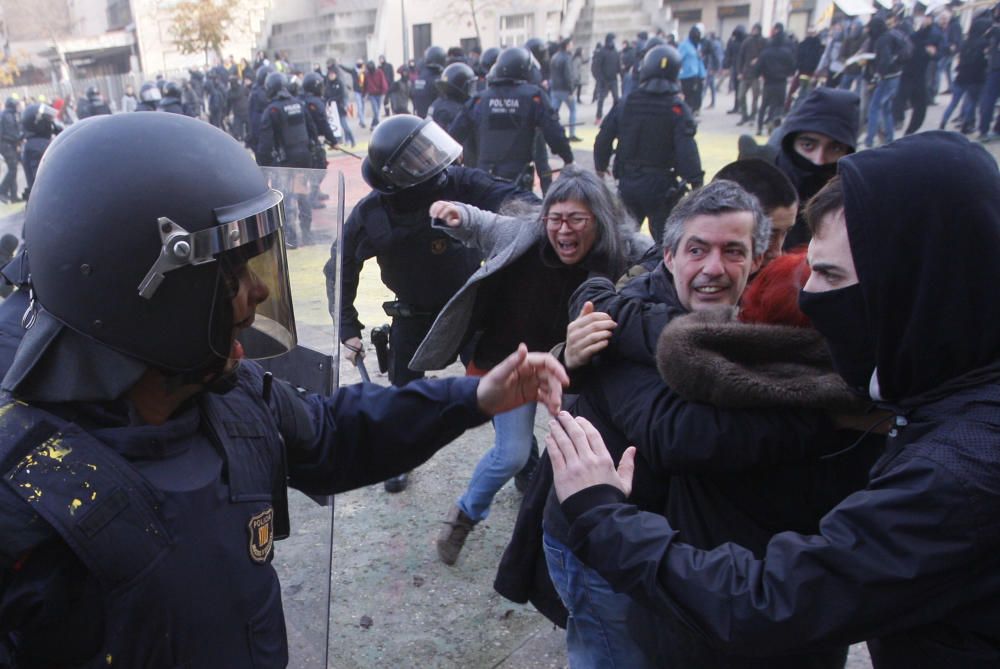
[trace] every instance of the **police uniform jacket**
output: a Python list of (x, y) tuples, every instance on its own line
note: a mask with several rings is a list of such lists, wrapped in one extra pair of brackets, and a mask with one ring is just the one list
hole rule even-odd
[(335, 283), (340, 279), (342, 288), (341, 340), (360, 336), (363, 325), (354, 306), (361, 268), (365, 260), (375, 257), (380, 267), (382, 281), (401, 301), (422, 312), (436, 313), (459, 289), (480, 264), (480, 251), (466, 247), (443, 231), (432, 227), (428, 209), (433, 200), (459, 201), (495, 211), (511, 196), (537, 201), (533, 195), (518, 190), (514, 185), (500, 181), (478, 170), (454, 166), (446, 168), (444, 184), (429, 195), (430, 199), (422, 207), (410, 212), (398, 211), (391, 198), (374, 191), (356, 204), (345, 224), (343, 236), (343, 278), (337, 276), (333, 258), (324, 267), (332, 310)]
[(301, 101), (305, 104), (307, 112), (315, 127), (318, 136), (323, 138), (332, 145), (336, 144), (337, 140), (329, 123), (326, 111), (326, 104), (323, 99), (313, 95), (305, 94), (301, 96)]
[(428, 110), (428, 114), (432, 120), (443, 128), (447, 130), (463, 109), (463, 104), (457, 101), (440, 95), (431, 105)]
[(690, 109), (676, 92), (653, 92), (643, 85), (615, 105), (603, 121), (594, 145), (594, 164), (597, 171), (606, 172), (613, 152), (615, 156), (614, 176), (625, 179), (651, 174), (668, 176), (672, 173), (695, 185), (700, 185), (703, 178), (699, 152), (695, 139), (697, 126)]
[(267, 107), (262, 115), (256, 153), (258, 163), (263, 166), (283, 166), (307, 168), (313, 167), (312, 147), (317, 137), (316, 128), (304, 102), (291, 96), (287, 91), (282, 91)]
[(573, 163), (572, 149), (545, 92), (537, 85), (524, 82), (503, 81), (494, 83), (472, 100), (449, 128), (449, 133), (459, 142), (464, 144), (469, 135), (475, 135), (478, 157), (476, 166), (506, 180), (514, 180), (523, 176), (526, 165), (532, 160), (535, 132), (540, 129), (548, 146), (567, 163)]
[(180, 99), (172, 96), (165, 96), (158, 102), (158, 111), (180, 114), (185, 114), (184, 108)]
[(440, 78), (441, 70), (436, 68), (429, 67), (425, 65), (420, 67), (417, 78), (413, 82), (410, 92), (411, 99), (413, 103), (414, 114), (422, 118), (427, 116), (429, 107), (438, 96), (438, 92), (435, 83)]
[(343, 388), (331, 397), (301, 394), (282, 382), (275, 382), (269, 402), (262, 399), (262, 370), (252, 362), (240, 365), (237, 388), (223, 395), (203, 393), (161, 426), (135, 424), (124, 404), (29, 406), (5, 398), (0, 426), (5, 472), (0, 489), (3, 579), (0, 591), (1, 646), (17, 667), (286, 667), (288, 657), (278, 579), (272, 567), (276, 495), (284, 487), (283, 457), (287, 458), (288, 482), (309, 494), (328, 494), (367, 485), (415, 467), (466, 429), (486, 421), (476, 405), (476, 382), (466, 379), (412, 383), (404, 390), (367, 384)]

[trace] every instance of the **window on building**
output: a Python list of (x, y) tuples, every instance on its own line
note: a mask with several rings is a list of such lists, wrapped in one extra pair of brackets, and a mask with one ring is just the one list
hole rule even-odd
[(412, 26), (413, 38), (413, 52), (418, 59), (422, 57), (427, 48), (432, 45), (431, 38), (431, 24), (427, 23), (425, 24), (415, 24)]
[(501, 47), (516, 46), (524, 44), (534, 34), (534, 18), (533, 14), (519, 14), (515, 15), (500, 16), (499, 40)]

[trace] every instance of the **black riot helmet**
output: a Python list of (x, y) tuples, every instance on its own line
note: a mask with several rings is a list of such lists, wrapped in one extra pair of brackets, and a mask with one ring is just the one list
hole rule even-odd
[(260, 87), (264, 87), (267, 76), (275, 70), (269, 65), (261, 65), (257, 70), (255, 76), (255, 84)]
[(529, 51), (521, 47), (508, 47), (499, 54), (496, 62), (490, 70), (487, 78), (490, 83), (513, 82), (520, 82), (529, 80), (534, 59)]
[(531, 53), (540, 64), (544, 64), (548, 62), (549, 58), (549, 52), (546, 43), (540, 38), (535, 37), (527, 40), (523, 46)]
[(680, 90), (677, 82), (677, 78), (680, 70), (681, 58), (677, 49), (667, 45), (662, 45), (649, 50), (645, 56), (639, 71), (640, 85), (643, 89), (655, 93), (676, 92)]
[(100, 99), (101, 95), (99, 89), (95, 86), (92, 85), (87, 88), (85, 94), (86, 97), (91, 100)]
[(264, 85), (265, 94), (269, 99), (273, 99), (283, 90), (287, 90), (288, 84), (288, 80), (282, 72), (271, 72), (266, 77)]
[(488, 73), (495, 63), (500, 53), (500, 49), (496, 47), (492, 47), (483, 51), (479, 60), (479, 72), (483, 77)]
[(294, 97), (298, 97), (300, 93), (301, 85), (301, 81), (298, 76), (294, 75), (288, 79), (287, 91)]
[(441, 46), (430, 46), (425, 50), (424, 57), (424, 65), (439, 72), (443, 70), (447, 63), (447, 53)]
[(658, 36), (654, 36), (646, 41), (644, 47), (641, 52), (643, 56), (655, 47), (667, 45), (667, 41)]
[[(24, 226), (25, 252), (29, 255), (35, 303), (23, 345), (37, 353), (31, 358), (16, 357), (4, 384), (9, 390), (54, 373), (44, 359), (50, 348), (84, 350), (87, 360), (115, 358), (128, 369), (153, 367), (186, 383), (203, 382), (206, 371), (219, 372), (228, 358), (274, 356), (292, 349), (296, 339), (284, 247), (282, 195), (269, 187), (260, 169), (238, 141), (211, 125), (181, 114), (114, 114), (72, 125), (53, 141), (38, 172)], [(121, 369), (91, 369), (98, 379), (87, 379), (88, 392), (113, 395), (122, 392)], [(262, 301), (249, 300), (249, 315), (235, 298), (249, 281)], [(66, 197), (77, 205), (68, 209)]]
[(45, 103), (33, 103), (25, 108), (21, 118), (22, 127), (25, 133), (43, 137), (50, 137), (62, 129), (56, 118), (58, 113), (56, 109)]
[(180, 99), (182, 95), (180, 87), (175, 81), (168, 81), (164, 84), (162, 93), (163, 97), (173, 97)]
[(461, 154), (461, 146), (433, 121), (406, 114), (392, 116), (381, 122), (373, 132), (369, 143), (368, 154), (362, 165), (362, 176), (373, 189), (385, 194), (393, 194), (427, 181), (441, 173)]
[(470, 97), (473, 85), (477, 78), (471, 67), (464, 63), (453, 63), (444, 69), (440, 79), (435, 82), (435, 86), (440, 94), (447, 98), (460, 102), (465, 102)]
[(142, 102), (158, 102), (162, 97), (161, 92), (156, 83), (147, 81), (141, 85), (139, 97)]
[(307, 94), (315, 96), (322, 96), (324, 82), (322, 74), (311, 72), (305, 76), (302, 83), (302, 89)]

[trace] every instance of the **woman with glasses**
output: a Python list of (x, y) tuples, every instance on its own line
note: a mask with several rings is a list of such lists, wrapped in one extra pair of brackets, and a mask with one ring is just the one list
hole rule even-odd
[[(549, 190), (539, 211), (513, 217), (484, 211), (466, 204), (438, 201), (429, 208), (435, 224), (465, 244), (481, 249), (486, 260), (442, 310), (409, 365), (414, 370), (437, 369), (447, 364), (466, 342), (474, 342), (469, 374), (481, 375), (503, 359), (503, 352), (524, 341), (530, 350), (547, 350), (564, 340), (568, 319), (568, 298), (591, 271), (617, 277), (653, 243), (648, 237), (639, 235), (617, 198), (596, 175), (568, 165)], [(533, 452), (534, 403), (523, 408), (498, 415), (494, 420), (496, 439), (494, 447), (481, 458), (463, 495), (450, 510), (436, 544), (440, 559), (448, 565), (455, 563), (470, 530), (487, 516), (491, 502), (499, 489), (525, 466)]]

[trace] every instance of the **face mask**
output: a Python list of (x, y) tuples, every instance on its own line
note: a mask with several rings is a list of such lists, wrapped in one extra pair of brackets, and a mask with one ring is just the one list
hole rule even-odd
[(834, 369), (841, 375), (852, 389), (864, 396), (868, 396), (869, 383), (876, 365), (875, 348), (873, 337), (866, 317), (865, 306), (860, 284), (855, 284), (847, 287), (823, 292), (811, 292), (801, 291), (799, 295), (799, 307), (825, 339), (831, 354)]

